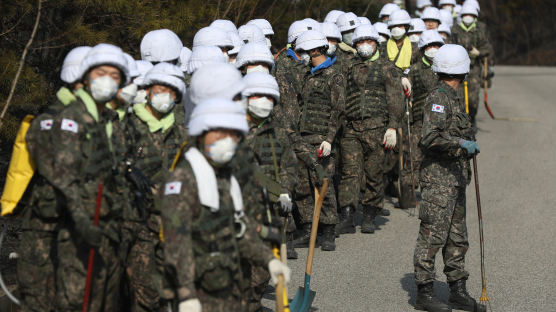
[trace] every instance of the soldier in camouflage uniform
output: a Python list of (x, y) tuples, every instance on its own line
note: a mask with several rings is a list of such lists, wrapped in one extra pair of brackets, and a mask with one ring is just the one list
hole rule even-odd
[(303, 77), (306, 68), (295, 49), (298, 36), (302, 33), (308, 30), (308, 26), (306, 22), (302, 21), (297, 21), (291, 24), (288, 31), (288, 45), (287, 49), (283, 50), (275, 56), (275, 71), (274, 75), (281, 88), (289, 83), (293, 88), (296, 95), (301, 94), (301, 89), (304, 83), (303, 81)]
[(62, 65), (61, 79), (67, 85), (59, 89), (56, 95), (56, 101), (52, 104), (41, 114), (34, 119), (27, 133), (26, 138), (27, 147), (36, 166), (36, 172), (35, 177), (30, 187), (32, 188), (30, 206), (25, 210), (22, 225), (18, 254), (17, 269), (19, 273), (17, 276), (18, 286), (23, 311), (53, 311), (55, 303), (52, 299), (56, 294), (54, 256), (57, 227), (60, 220), (60, 203), (57, 198), (60, 194), (49, 181), (54, 177), (52, 148), (50, 144), (53, 119), (59, 111), (77, 101), (71, 90), (82, 88), (82, 84), (76, 81), (80, 78), (77, 74), (82, 60), (91, 48), (87, 47), (78, 47), (69, 52)]
[[(464, 5), (461, 12), (462, 21), (458, 24), (453, 26), (452, 31), (452, 42), (466, 48), (471, 59), (471, 69), (466, 79), (468, 84), (469, 114), (475, 126), (475, 118), (478, 110), (479, 102), (479, 95), (483, 79), (482, 65), (484, 57), (489, 57), (492, 50), (492, 47), (488, 40), (488, 36), (485, 29), (477, 26), (478, 10), (472, 5)], [(460, 95), (463, 96), (464, 88), (460, 88)]]
[(338, 64), (344, 77), (347, 77), (348, 72), (351, 61), (357, 57), (357, 52), (352, 46), (352, 39), (354, 34), (354, 30), (361, 24), (358, 18), (355, 14), (351, 12), (347, 12), (339, 16), (336, 22), (337, 27), (341, 34), (341, 40), (336, 51), (337, 61)]
[(167, 273), (172, 277), (173, 290), (176, 294), (178, 311), (247, 311), (245, 288), (241, 262), (248, 261), (268, 268), (273, 282), (277, 281), (278, 274), (282, 274), (289, 280), (289, 269), (272, 255), (271, 251), (260, 239), (252, 220), (244, 212), (243, 208), (253, 204), (248, 196), (243, 196), (240, 185), (234, 175), (234, 169), (227, 165), (234, 156), (238, 141), (249, 131), (244, 109), (230, 100), (222, 99), (209, 99), (200, 103), (193, 111), (189, 125), (189, 132), (193, 139), (191, 146), (181, 159), (174, 171), (167, 176), (162, 197), (162, 205), (173, 209), (164, 209), (162, 213), (165, 244), (165, 265)]
[(160, 192), (159, 187), (186, 137), (186, 130), (182, 125), (175, 122), (173, 109), (175, 104), (180, 102), (185, 91), (184, 75), (177, 66), (167, 63), (158, 63), (146, 74), (144, 83), (147, 91), (147, 103), (136, 103), (127, 124), (127, 158), (128, 164), (127, 173), (135, 183), (134, 209), (124, 218), (122, 251), (125, 256), (125, 272), (130, 300), (123, 304), (132, 311), (154, 311), (162, 309), (159, 292), (164, 287), (156, 268), (157, 261), (162, 264), (162, 248), (159, 235), (161, 224), (159, 207), (154, 204), (154, 199)]
[[(97, 311), (117, 310), (118, 297), (121, 274), (117, 256), (120, 233), (121, 213), (128, 200), (122, 195), (124, 186), (119, 181), (112, 149), (113, 122), (118, 120), (117, 114), (105, 108), (105, 103), (113, 98), (118, 90), (118, 85), (123, 86), (128, 76), (127, 63), (120, 48), (107, 44), (99, 44), (91, 50), (81, 64), (82, 80), (85, 87), (74, 92), (78, 101), (62, 110), (54, 119), (51, 131), (56, 140), (52, 140), (52, 148), (55, 152), (52, 170), (57, 173), (51, 182), (60, 192), (60, 198), (65, 204), (60, 214), (65, 217), (60, 221), (55, 262), (58, 266), (56, 274), (57, 293), (56, 298), (56, 311), (73, 311), (82, 309), (90, 248), (95, 248), (95, 254), (88, 311)], [(93, 224), (99, 194), (102, 189), (102, 193), (99, 212), (100, 221), (98, 227)]]
[[(297, 51), (310, 57), (312, 66), (307, 70), (301, 95), (300, 114), (296, 119), (296, 135), (293, 139), (294, 150), (298, 159), (303, 166), (299, 172), (295, 200), (298, 208), (303, 229), (302, 236), (297, 239), (294, 246), (299, 247), (308, 247), (314, 206), (314, 187), (321, 186), (325, 176), (331, 181), (335, 171), (336, 147), (338, 143), (337, 134), (341, 127), (345, 102), (345, 82), (343, 76), (330, 58), (326, 56), (328, 42), (325, 36), (317, 31), (311, 30), (305, 32), (298, 37), (296, 47)], [(323, 203), (320, 221), (323, 226), (323, 235), (322, 250), (335, 250), (335, 233), (334, 228), (338, 221), (337, 206), (335, 192), (333, 187), (330, 186)]]
[(396, 144), (396, 133), (394, 129), (399, 127), (403, 111), (403, 91), (400, 82), (400, 71), (377, 51), (379, 35), (371, 25), (362, 25), (355, 29), (353, 41), (359, 56), (351, 64), (348, 77), (345, 116), (346, 126), (341, 140), (342, 152), (342, 179), (340, 184), (339, 199), (343, 220), (338, 229), (340, 233), (354, 233), (353, 212), (359, 204), (362, 175), (364, 173), (366, 184), (362, 201), (364, 218), (361, 229), (362, 233), (374, 233), (374, 220), (378, 212), (383, 209), (384, 189), (383, 179), (384, 149), (392, 149)]
[(440, 76), (436, 86), (428, 95), (425, 101), (422, 137), (419, 144), (425, 155), (421, 165), (420, 176), (422, 199), (419, 215), (421, 222), (414, 254), (415, 279), (419, 289), (415, 307), (420, 310), (433, 311), (451, 311), (450, 307), (439, 300), (433, 293), (433, 282), (435, 278), (435, 255), (441, 248), (445, 266), (444, 270), (450, 289), (450, 303), (453, 308), (462, 309), (466, 311), (477, 311), (477, 302), (467, 294), (465, 283), (470, 273), (464, 270), (465, 255), (469, 246), (465, 219), (466, 215), (465, 190), (470, 181), (471, 175), (469, 158), (480, 151), (475, 140), (470, 118), (465, 112), (464, 103), (458, 95), (457, 90), (469, 70), (470, 60), (464, 47), (448, 44), (441, 47), (435, 56), (433, 70)]

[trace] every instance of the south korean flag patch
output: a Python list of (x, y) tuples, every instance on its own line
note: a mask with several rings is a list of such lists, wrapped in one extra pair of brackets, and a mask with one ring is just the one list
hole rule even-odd
[(53, 120), (51, 119), (45, 119), (47, 120), (42, 120), (40, 123), (40, 129), (44, 131), (46, 131), (51, 130), (53, 122)]
[(433, 104), (432, 107), (432, 112), (443, 113), (444, 113), (444, 106), (442, 105), (437, 104)]
[(181, 190), (181, 185), (183, 184), (179, 181), (173, 181), (175, 182), (170, 182), (165, 184), (165, 188), (164, 195), (167, 195), (180, 194)]
[(61, 130), (68, 131), (76, 133), (78, 133), (78, 129), (79, 127), (78, 123), (70, 119), (63, 118), (61, 125)]

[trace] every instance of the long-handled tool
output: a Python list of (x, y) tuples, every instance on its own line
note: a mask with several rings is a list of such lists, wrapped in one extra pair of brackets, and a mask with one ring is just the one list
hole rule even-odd
[(476, 155), (473, 155), (473, 165), (474, 177), (476, 194), (478, 217), (479, 222), (480, 240), (480, 246), (481, 268), (482, 292), (480, 298), (480, 304), (485, 305), (488, 303), (490, 307), (490, 299), (487, 294), (486, 285), (486, 277), (484, 259), (484, 243), (483, 226), (481, 205), (480, 200), (480, 196), (477, 165), (477, 159)]
[(484, 59), (483, 67), (484, 83), (484, 101), (485, 109), (486, 107), (488, 113), (492, 119), (496, 119), (491, 109), (488, 104), (488, 79), (487, 81), (488, 73), (488, 60), (486, 56)]
[[(89, 252), (89, 256), (87, 272), (85, 289), (83, 303), (83, 307), (82, 312), (88, 312), (89, 299), (90, 295), (90, 290), (92, 275), (95, 251), (93, 247), (91, 247)], [(98, 187), (98, 191), (96, 201), (95, 213), (94, 218), (94, 226), (99, 226), (100, 208), (102, 200), (103, 188), (103, 183), (101, 182)]]
[(467, 80), (464, 80), (464, 92), (465, 106), (465, 110), (466, 114), (469, 114), (469, 105), (468, 88), (468, 84)]
[(417, 203), (417, 201), (415, 189), (415, 183), (413, 163), (412, 147), (412, 143), (411, 128), (409, 117), (410, 117), (410, 106), (413, 107), (411, 106), (409, 97), (406, 97), (406, 115), (407, 119), (408, 137), (408, 144), (410, 169), (411, 185), (412, 197), (411, 197), (413, 203), (411, 205), (414, 208), (412, 213), (410, 213), (410, 216), (414, 216), (415, 212), (415, 208), (416, 204), (413, 204), (414, 203)]
[(315, 297), (316, 293), (310, 289), (310, 281), (314, 252), (316, 241), (321, 208), (328, 188), (328, 179), (325, 178), (320, 192), (315, 186), (315, 205), (312, 224), (309, 247), (307, 258), (304, 287), (300, 287), (297, 292), (291, 305), (291, 310), (294, 312), (305, 312), (309, 310)]
[(399, 138), (396, 144), (398, 147), (398, 178), (397, 182), (398, 200), (400, 208), (405, 209), (409, 208), (409, 204), (406, 199), (403, 188), (402, 174), (404, 170), (404, 164), (403, 133), (403, 128), (397, 128), (397, 133)]
[[(289, 305), (289, 301), (287, 295), (287, 286), (284, 277), (281, 273), (278, 277), (278, 282), (275, 289), (276, 312), (290, 312)], [(287, 256), (282, 255), (278, 248), (278, 246), (274, 246), (273, 251), (275, 257), (280, 260), (285, 264), (286, 264), (283, 259), (287, 260)]]

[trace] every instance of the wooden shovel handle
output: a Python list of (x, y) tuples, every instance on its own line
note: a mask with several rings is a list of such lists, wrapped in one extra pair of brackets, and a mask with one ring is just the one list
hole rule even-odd
[(307, 259), (306, 270), (306, 274), (311, 275), (313, 260), (315, 246), (321, 209), (327, 191), (329, 180), (325, 178), (323, 181), (323, 184), (320, 191), (315, 187), (315, 205), (311, 230), (310, 241)]
[(276, 311), (279, 312), (283, 312), (285, 308), (284, 301), (283, 296), (284, 298), (284, 286), (285, 288), (284, 276), (281, 274), (277, 276), (279, 280), (277, 285), (276, 286), (275, 291), (276, 299), (275, 297), (276, 303)]

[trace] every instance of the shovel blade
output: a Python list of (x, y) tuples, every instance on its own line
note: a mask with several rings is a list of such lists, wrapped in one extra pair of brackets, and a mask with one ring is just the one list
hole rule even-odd
[(316, 294), (316, 292), (309, 289), (310, 290), (306, 293), (304, 287), (299, 287), (299, 288), (293, 300), (290, 305), (290, 308), (291, 312), (307, 312), (310, 310), (311, 306)]

